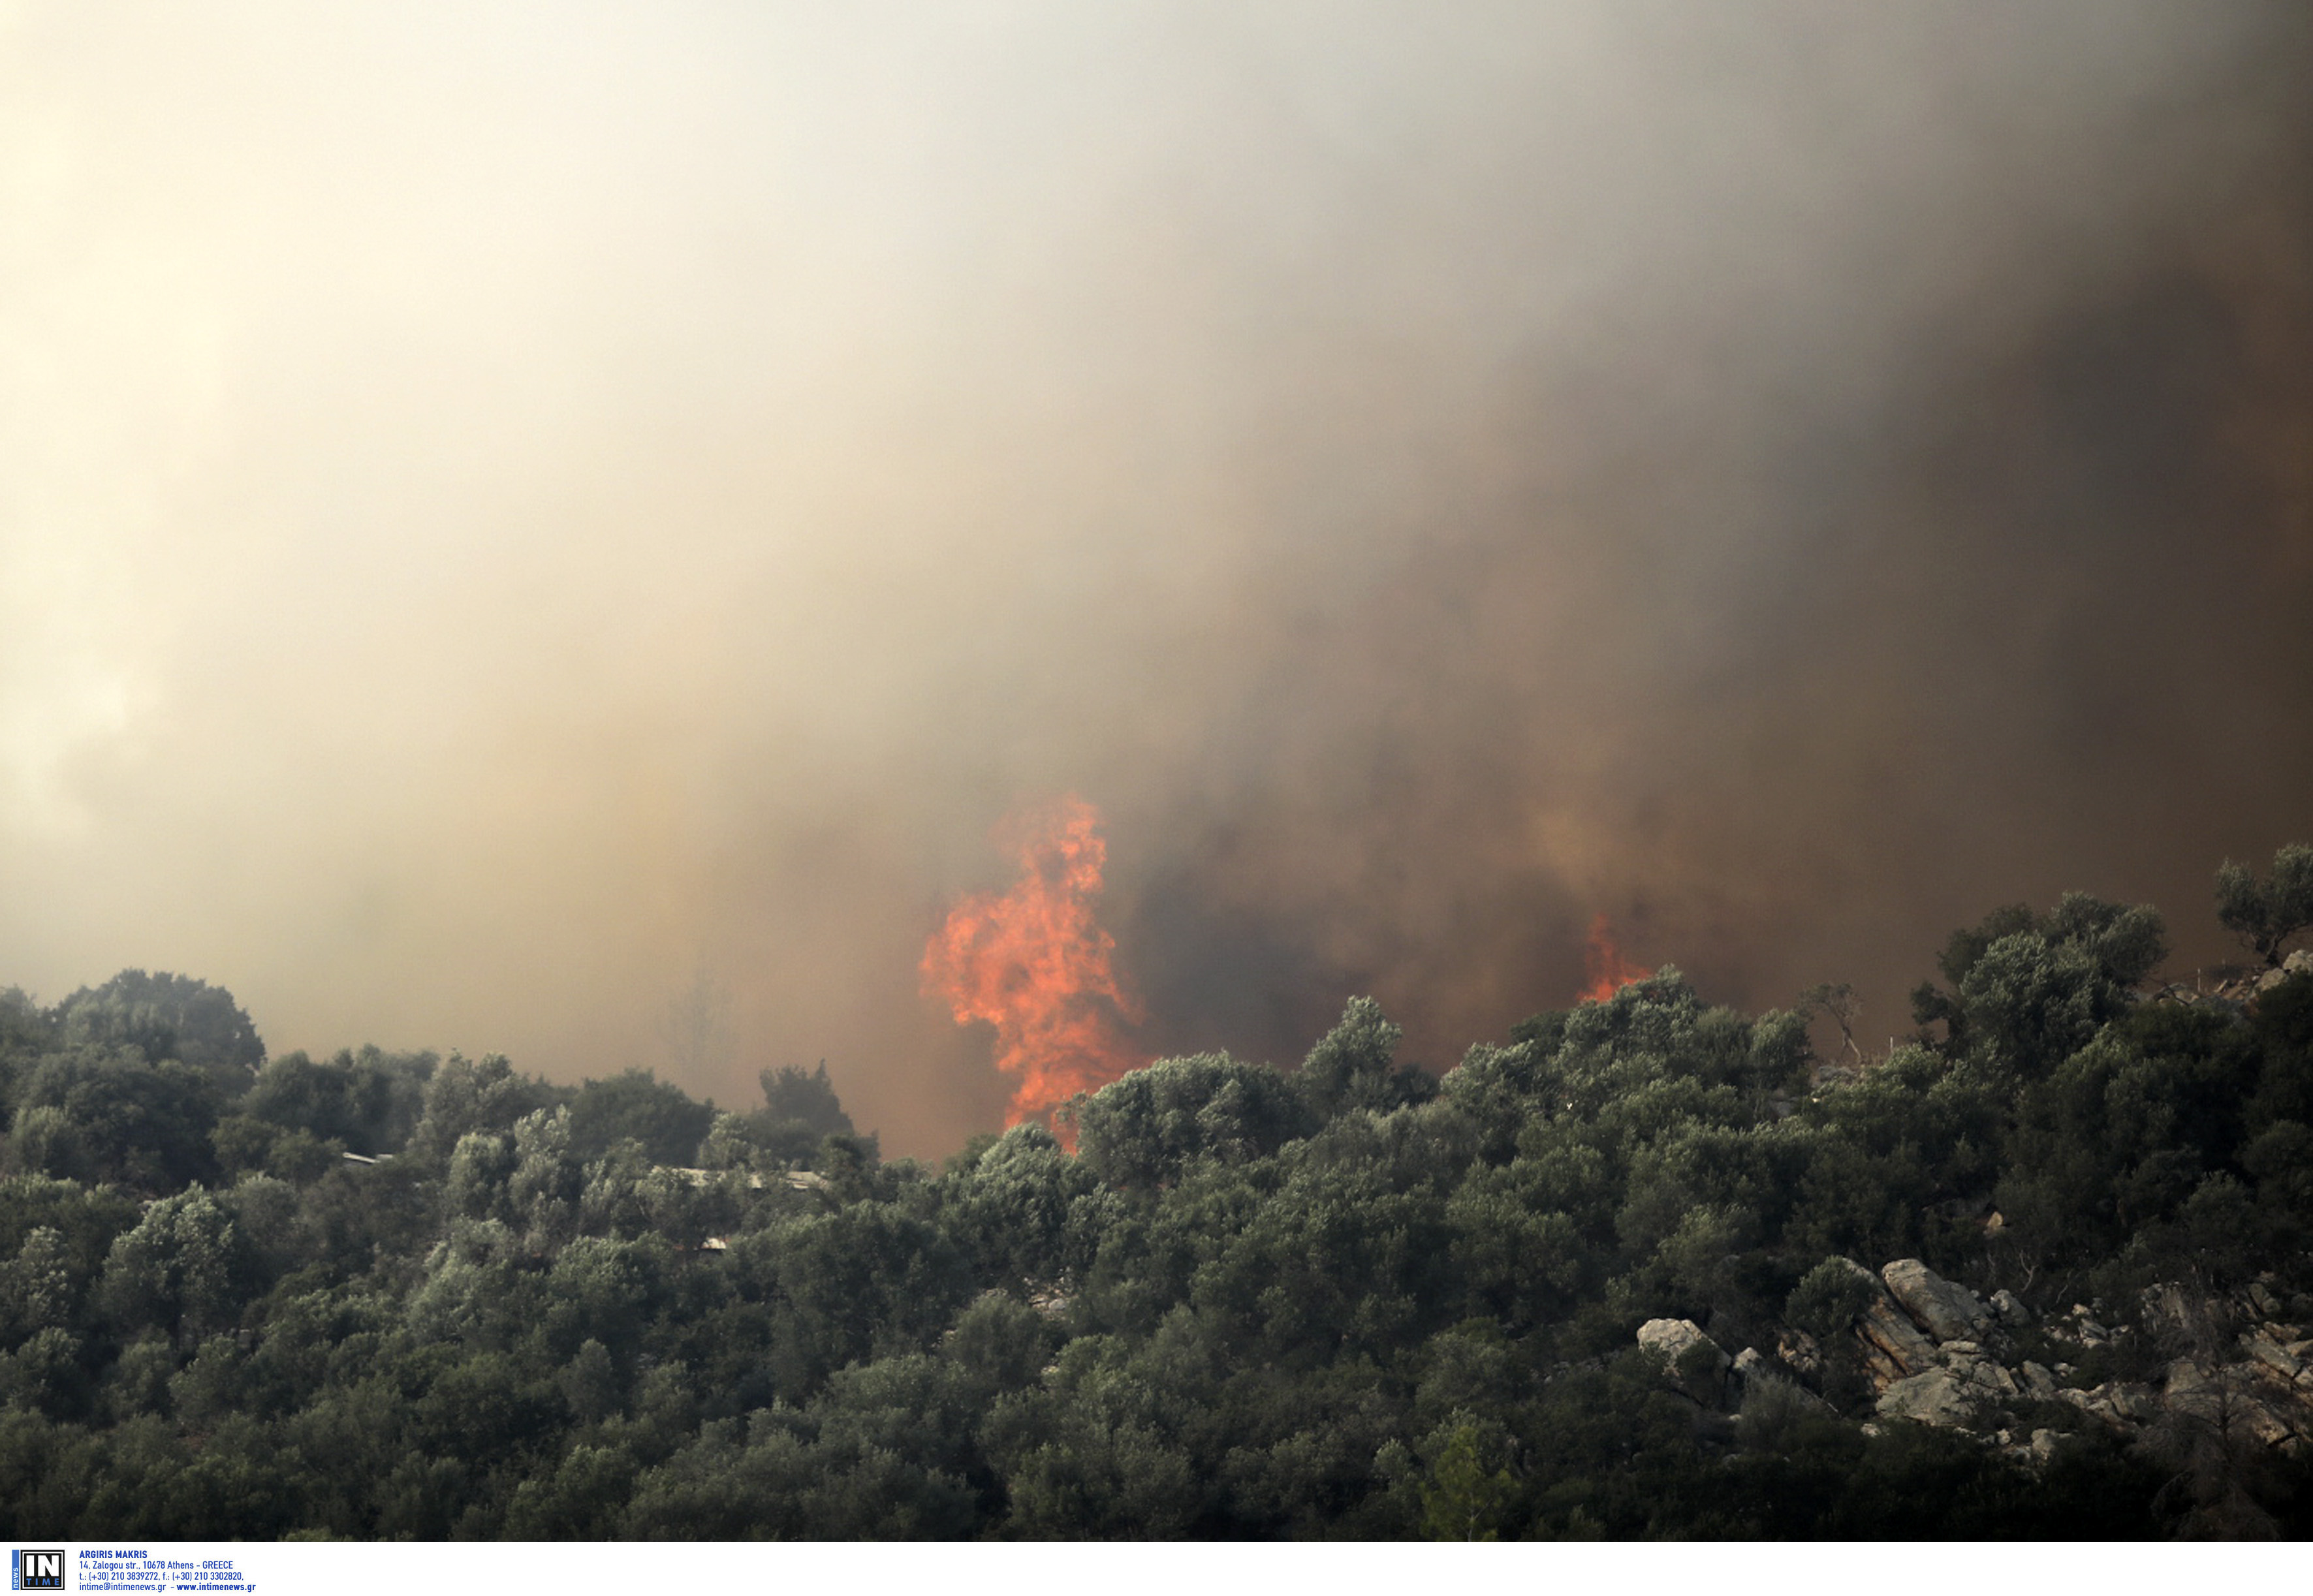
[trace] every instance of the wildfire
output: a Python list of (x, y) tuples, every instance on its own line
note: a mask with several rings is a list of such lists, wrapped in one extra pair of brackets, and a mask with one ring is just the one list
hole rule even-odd
[(1096, 924), (1094, 911), (1107, 854), (1095, 808), (1071, 794), (1044, 812), (1014, 819), (1021, 877), (1007, 893), (974, 895), (957, 904), (928, 944), (920, 965), (924, 991), (946, 1002), (957, 1023), (987, 1022), (996, 1030), (995, 1064), (1018, 1082), (1006, 1120), (1007, 1127), (1031, 1118), (1043, 1119), (1074, 1094), (1096, 1089), (1148, 1061), (1127, 1044), (1119, 1022), (1139, 1023), (1140, 1010), (1113, 969), (1113, 939)]
[(1621, 987), (1649, 978), (1653, 972), (1624, 959), (1614, 939), (1607, 917), (1602, 911), (1594, 917), (1588, 934), (1584, 960), (1585, 986), (1578, 996), (1578, 1002), (1599, 1002), (1608, 1000)]

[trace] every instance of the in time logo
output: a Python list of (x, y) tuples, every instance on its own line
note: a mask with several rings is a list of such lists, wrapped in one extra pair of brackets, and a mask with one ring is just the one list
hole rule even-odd
[(12, 1551), (12, 1589), (17, 1591), (65, 1590), (65, 1552), (60, 1549), (19, 1549)]

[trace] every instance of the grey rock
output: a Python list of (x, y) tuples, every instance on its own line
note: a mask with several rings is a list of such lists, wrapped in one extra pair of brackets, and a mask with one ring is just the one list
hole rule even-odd
[(1888, 1291), (1912, 1319), (1938, 1341), (1972, 1340), (1991, 1323), (1992, 1313), (1972, 1290), (1939, 1276), (1919, 1259), (1906, 1258), (1888, 1263), (1880, 1273)]
[(2194, 1329), (2196, 1316), (2183, 1289), (2174, 1283), (2165, 1283), (2147, 1288), (2141, 1295), (2145, 1322), (2175, 1334), (2188, 1334)]
[(1639, 1329), (1636, 1337), (1639, 1345), (1658, 1353), (1675, 1366), (1690, 1348), (1699, 1345), (1708, 1346), (1720, 1370), (1728, 1369), (1732, 1360), (1691, 1320), (1657, 1319), (1649, 1320)]
[(2294, 976), (2313, 969), (2313, 950), (2300, 949), (2291, 953), (2279, 969), (2268, 969), (2257, 978), (2254, 989), (2258, 995), (2269, 992)]
[(1883, 1295), (1873, 1302), (1855, 1325), (1855, 1332), (1869, 1371), (1880, 1386), (1938, 1367), (1939, 1363), (1934, 1345), (1890, 1299)]
[(2025, 1327), (2033, 1322), (2034, 1316), (2030, 1308), (2010, 1290), (2003, 1288), (1994, 1293), (1991, 1305), (2001, 1322), (2011, 1327)]
[(2055, 1400), (2059, 1388), (2049, 1369), (2036, 1362), (2027, 1361), (2019, 1370), (2024, 1394), (2040, 1400)]
[(2295, 1451), (2313, 1437), (2313, 1404), (2303, 1389), (2284, 1384), (2271, 1366), (2253, 1360), (2210, 1368), (2183, 1358), (2169, 1364), (2161, 1404), (2170, 1412), (2184, 1415), (2221, 1434), (2246, 1437), (2265, 1447)]
[(2088, 1390), (2067, 1389), (2059, 1392), (2059, 1397), (2115, 1429), (2149, 1423), (2159, 1416), (2161, 1403), (2147, 1390), (2109, 1381)]
[[(1659, 1355), (1676, 1387), (1704, 1406), (1717, 1406), (1723, 1394), (1723, 1377), (1732, 1360), (1692, 1320), (1659, 1319), (1648, 1321), (1637, 1331), (1638, 1345)], [(1693, 1369), (1688, 1355), (1697, 1347), (1708, 1349), (1704, 1369)]]
[(1734, 1359), (1732, 1369), (1739, 1382), (1743, 1413), (1747, 1416), (1796, 1407), (1827, 1413), (1834, 1411), (1823, 1399), (1797, 1384), (1754, 1348), (1747, 1347)]
[(2008, 1372), (1994, 1361), (1976, 1352), (1966, 1343), (1948, 1343), (1944, 1348), (1946, 1366), (1956, 1378), (1991, 1395), (2008, 1397), (2017, 1394), (2016, 1383)]
[(2305, 1372), (2301, 1360), (2261, 1329), (2243, 1334), (2240, 1337), (2240, 1344), (2252, 1358), (2280, 1373), (2284, 1379), (2293, 1381)]
[(2242, 1416), (2242, 1427), (2255, 1442), (2265, 1448), (2293, 1450), (2303, 1446), (2313, 1426), (2308, 1426), (2301, 1408), (2291, 1410), (2271, 1403), (2253, 1401), (2246, 1405), (2246, 1411)]
[(1940, 1367), (1895, 1381), (1878, 1398), (1877, 1411), (1883, 1417), (1904, 1418), (1939, 1427), (1966, 1428), (1982, 1405), (1981, 1390)]
[(1821, 1368), (1820, 1346), (1813, 1337), (1804, 1330), (1790, 1329), (1778, 1334), (1777, 1356), (1784, 1365), (1804, 1374), (1816, 1374)]

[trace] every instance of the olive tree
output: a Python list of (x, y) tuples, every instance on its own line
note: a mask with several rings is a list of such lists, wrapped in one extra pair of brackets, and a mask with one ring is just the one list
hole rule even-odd
[(2216, 892), (2219, 921), (2241, 939), (2269, 967), (2278, 968), (2282, 962), (2282, 950), (2289, 942), (2313, 926), (2313, 846), (2299, 843), (2283, 846), (2276, 853), (2268, 873), (2261, 881), (2248, 866), (2227, 860), (2216, 873)]

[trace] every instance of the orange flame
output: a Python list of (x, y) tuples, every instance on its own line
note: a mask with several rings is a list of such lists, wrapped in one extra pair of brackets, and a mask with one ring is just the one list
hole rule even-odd
[(1653, 972), (1625, 960), (1614, 940), (1607, 916), (1602, 912), (1595, 916), (1589, 931), (1584, 960), (1585, 986), (1578, 996), (1577, 1002), (1602, 1002), (1611, 998), (1619, 988), (1649, 977)]
[(1007, 893), (974, 895), (957, 904), (927, 945), (921, 965), (924, 992), (946, 1002), (957, 1023), (987, 1022), (996, 1030), (995, 1064), (1019, 1081), (1005, 1124), (1045, 1118), (1077, 1092), (1095, 1091), (1148, 1061), (1124, 1041), (1119, 1021), (1139, 1023), (1141, 1012), (1112, 968), (1114, 942), (1093, 916), (1107, 853), (1095, 809), (1071, 794), (1043, 813), (1018, 820), (1020, 878)]

